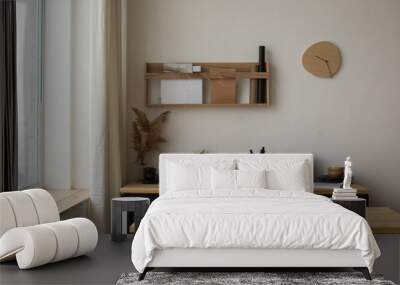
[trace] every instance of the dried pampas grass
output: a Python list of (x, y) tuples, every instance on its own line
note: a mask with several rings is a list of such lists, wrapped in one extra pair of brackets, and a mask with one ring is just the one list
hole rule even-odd
[(171, 111), (166, 111), (161, 114), (151, 122), (149, 120), (144, 112), (136, 108), (132, 107), (133, 111), (137, 118), (133, 122), (133, 148), (137, 154), (136, 161), (140, 163), (141, 165), (145, 165), (145, 154), (151, 151), (158, 150), (159, 144), (167, 142), (167, 140), (161, 136), (161, 132), (163, 123), (165, 123)]

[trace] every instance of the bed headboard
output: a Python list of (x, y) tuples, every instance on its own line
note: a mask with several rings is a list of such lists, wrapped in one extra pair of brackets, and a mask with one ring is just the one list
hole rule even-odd
[(209, 161), (225, 159), (250, 159), (265, 158), (273, 160), (277, 160), (281, 159), (286, 160), (290, 159), (297, 160), (304, 160), (306, 164), (308, 171), (307, 192), (313, 192), (313, 154), (186, 154), (182, 153), (180, 154), (172, 153), (170, 154), (160, 154), (159, 161), (159, 188), (160, 195), (166, 193), (167, 189), (167, 173), (166, 169), (169, 162), (180, 162), (184, 160), (192, 161), (197, 159), (202, 160), (206, 159)]

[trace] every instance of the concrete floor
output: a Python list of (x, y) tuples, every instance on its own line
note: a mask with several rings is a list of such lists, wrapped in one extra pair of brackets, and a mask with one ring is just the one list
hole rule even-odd
[(112, 242), (109, 235), (104, 235), (99, 237), (98, 245), (95, 251), (87, 255), (68, 260), (42, 266), (37, 268), (26, 270), (19, 270), (16, 262), (0, 263), (0, 285), (27, 284), (115, 284), (122, 273), (135, 271), (130, 258), (130, 250), (132, 238), (120, 243)]
[[(0, 264), (0, 285), (30, 284), (115, 284), (122, 273), (131, 272), (135, 271), (130, 258), (132, 237), (123, 242), (112, 242), (110, 235), (101, 235), (99, 239), (98, 245), (95, 251), (87, 255), (27, 270), (19, 270), (16, 261)], [(394, 257), (399, 251), (385, 246), (378, 237), (377, 241), (383, 253), (383, 257), (379, 258), (376, 263), (375, 272), (383, 274), (387, 279), (395, 281), (400, 280), (398, 265), (393, 266), (393, 260), (398, 260)], [(333, 268), (327, 269), (310, 268), (306, 269), (297, 269), (300, 271), (309, 271), (313, 272), (324, 271), (352, 271), (348, 268)], [(283, 269), (283, 271), (298, 271), (291, 269)], [(275, 268), (270, 271), (281, 271)], [(391, 255), (388, 253), (395, 252)]]

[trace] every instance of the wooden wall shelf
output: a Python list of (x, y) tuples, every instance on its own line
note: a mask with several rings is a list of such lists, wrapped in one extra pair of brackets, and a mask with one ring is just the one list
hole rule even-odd
[(245, 107), (243, 108), (249, 107), (264, 108), (269, 106), (268, 104), (252, 103), (247, 103), (227, 104), (218, 104), (204, 103), (202, 104), (149, 104), (146, 106), (151, 107), (176, 107), (205, 108), (212, 107), (210, 108), (216, 107), (220, 107), (218, 108), (225, 107), (231, 107), (235, 108), (239, 107)]
[[(267, 63), (267, 72), (257, 72), (257, 63), (193, 63), (193, 65), (201, 66), (202, 72), (194, 73), (163, 72), (163, 63), (147, 63), (144, 79), (146, 80), (146, 105), (149, 107), (190, 107), (198, 108), (211, 107), (267, 107), (270, 103), (271, 78), (269, 65)], [(245, 79), (249, 79), (250, 83), (248, 103), (239, 103), (236, 95), (232, 95), (237, 98), (229, 101), (219, 101), (214, 99), (209, 99), (213, 96), (221, 95), (226, 93), (231, 94), (236, 91), (233, 89), (218, 88), (211, 91), (203, 89), (203, 104), (166, 104), (156, 103), (151, 99), (152, 93), (152, 81), (157, 80), (189, 80), (196, 79), (206, 80), (211, 85), (216, 82), (232, 82), (231, 86), (237, 85), (239, 80)], [(257, 79), (267, 79), (267, 90), (265, 103), (256, 103), (256, 97)]]
[(193, 73), (186, 73), (164, 72), (158, 73), (145, 73), (145, 79), (167, 80), (182, 79), (211, 79), (209, 80), (216, 79), (269, 79), (269, 72), (221, 72), (217, 74), (205, 72)]

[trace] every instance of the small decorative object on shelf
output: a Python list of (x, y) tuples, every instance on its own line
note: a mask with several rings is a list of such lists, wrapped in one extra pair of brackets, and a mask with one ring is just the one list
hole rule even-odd
[(344, 167), (342, 166), (329, 166), (328, 169), (328, 177), (331, 181), (335, 181), (342, 182), (344, 178)]
[(201, 71), (201, 66), (197, 65), (193, 65), (192, 68), (193, 73), (201, 72), (202, 70)]
[[(159, 144), (167, 142), (165, 138), (161, 136), (161, 132), (163, 123), (165, 123), (171, 111), (162, 112), (158, 117), (151, 121), (149, 120), (144, 112), (138, 109), (133, 107), (132, 109), (136, 117), (133, 123), (133, 149), (137, 152), (136, 161), (142, 166), (146, 166), (145, 160), (145, 156), (148, 152), (157, 150), (159, 145)], [(143, 169), (144, 183), (156, 183), (157, 178), (156, 169), (151, 170), (150, 166)]]
[(315, 178), (314, 182), (330, 184), (330, 186), (333, 186), (333, 188), (338, 188), (342, 187), (343, 183), (344, 175), (344, 167), (342, 166), (329, 166), (327, 170), (327, 174), (324, 174), (319, 176)]
[(260, 151), (260, 153), (264, 154), (265, 153), (266, 153), (265, 147), (263, 146)]
[(186, 73), (192, 73), (193, 71), (193, 64), (191, 63), (164, 63), (163, 66), (163, 71), (165, 72), (169, 72)]
[(193, 65), (192, 63), (163, 63), (163, 72), (167, 72), (184, 73), (196, 73), (201, 72), (201, 66), (197, 65)]
[(158, 180), (157, 169), (153, 167), (144, 167), (143, 170), (143, 183), (146, 184), (157, 184), (158, 182)]
[(338, 200), (349, 200), (356, 199), (357, 197), (357, 189), (355, 189), (351, 187), (352, 174), (352, 164), (350, 156), (348, 156), (344, 164), (344, 173), (343, 188), (334, 188), (332, 198)]
[(253, 154), (253, 150), (251, 148), (249, 151), (250, 154)]
[(346, 158), (345, 165), (344, 179), (343, 184), (343, 189), (353, 189), (351, 188), (352, 172), (352, 166), (351, 157), (349, 156)]
[[(266, 79), (258, 79), (257, 82), (257, 89), (256, 102), (259, 103), (265, 103), (266, 95)], [(265, 52), (265, 46), (259, 46), (259, 60), (257, 68), (258, 73), (259, 72), (266, 72)]]

